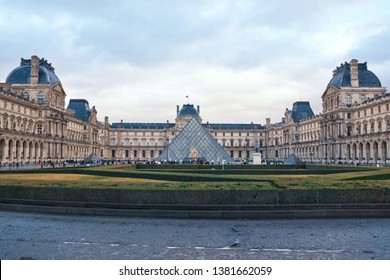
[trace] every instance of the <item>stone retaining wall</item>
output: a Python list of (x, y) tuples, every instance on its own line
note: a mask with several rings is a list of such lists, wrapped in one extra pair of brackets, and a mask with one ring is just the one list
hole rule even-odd
[(390, 189), (368, 189), (336, 190), (332, 189), (326, 190), (278, 190), (250, 191), (230, 190), (222, 191), (218, 190), (206, 191), (201, 191), (141, 190), (105, 189), (86, 189), (64, 188), (59, 187), (53, 188), (41, 187), (0, 187), (0, 199), (17, 199), (36, 200), (59, 201), (89, 202), (104, 203), (147, 204), (164, 204), (199, 205), (283, 205), (306, 204), (353, 204), (376, 203), (390, 203)]

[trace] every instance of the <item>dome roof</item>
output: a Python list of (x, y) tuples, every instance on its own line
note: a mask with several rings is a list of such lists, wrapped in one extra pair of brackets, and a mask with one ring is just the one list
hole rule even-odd
[[(13, 70), (8, 76), (5, 83), (12, 84), (30, 84), (31, 64), (31, 60), (21, 58), (21, 65)], [(54, 72), (54, 68), (43, 58), (39, 60), (38, 77), (38, 84), (48, 84), (53, 85), (61, 82)]]
[(194, 108), (193, 104), (184, 104), (180, 111), (179, 112), (177, 117), (184, 117), (186, 116), (199, 117), (199, 115), (198, 111)]
[[(334, 72), (333, 78), (330, 80), (329, 85), (339, 88), (344, 87), (351, 87), (351, 74), (350, 63), (345, 62), (345, 64), (341, 64), (341, 66), (336, 68)], [(377, 76), (372, 72), (367, 69), (367, 62), (363, 63), (358, 63), (358, 73), (359, 87), (381, 87), (381, 83)]]

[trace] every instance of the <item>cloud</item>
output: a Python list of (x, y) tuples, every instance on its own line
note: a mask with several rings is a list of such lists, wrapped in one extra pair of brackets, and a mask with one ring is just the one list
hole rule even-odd
[(157, 122), (174, 121), (177, 104), (186, 103), (185, 96), (190, 94), (190, 102), (201, 105), (201, 115), (205, 121), (218, 122), (263, 122), (267, 116), (276, 121), (280, 120), (286, 107), (291, 108), (294, 101), (302, 99), (310, 101), (315, 112), (321, 112), (321, 96), (336, 66), (353, 58), (368, 62), (369, 69), (378, 75), (385, 87), (390, 82), (388, 42), (390, 37), (388, 20), (390, 8), (387, 1), (374, 0), (370, 2), (360, 0), (336, 1), (261, 1), (206, 0), (194, 1), (92, 1), (1, 1), (0, 26), (2, 51), (0, 55), (0, 74), (4, 80), (9, 72), (18, 65), (20, 56), (27, 58), (34, 54), (47, 59), (53, 64), (69, 98), (84, 98), (97, 107), (99, 119), (108, 114), (111, 121)]

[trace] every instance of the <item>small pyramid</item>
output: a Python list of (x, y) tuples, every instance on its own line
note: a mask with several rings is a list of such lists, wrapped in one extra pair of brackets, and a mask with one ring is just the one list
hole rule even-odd
[(193, 117), (173, 140), (157, 159), (159, 161), (174, 161), (182, 163), (185, 163), (197, 161), (205, 161), (216, 164), (224, 162), (226, 164), (235, 162), (234, 161), (205, 128)]
[(284, 161), (284, 164), (304, 164), (304, 162), (298, 158), (295, 154), (293, 154), (289, 155)]

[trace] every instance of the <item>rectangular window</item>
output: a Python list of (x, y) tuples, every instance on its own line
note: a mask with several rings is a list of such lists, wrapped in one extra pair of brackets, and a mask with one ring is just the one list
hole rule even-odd
[(38, 134), (42, 134), (43, 130), (42, 129), (42, 125), (37, 125), (37, 132)]
[(378, 112), (381, 113), (381, 106), (378, 106)]
[(40, 117), (44, 116), (43, 115), (42, 111), (38, 111), (38, 116)]
[(364, 116), (366, 116), (366, 110), (364, 110)]
[(390, 108), (388, 107), (390, 107), (389, 104), (386, 104), (386, 109), (388, 112)]
[(371, 108), (371, 115), (374, 114), (373, 108)]
[(360, 111), (358, 111), (358, 118), (360, 118)]
[(351, 119), (351, 113), (347, 113), (347, 118), (350, 119)]
[(112, 150), (112, 157), (115, 158), (116, 156), (115, 150)]

